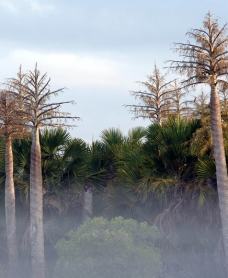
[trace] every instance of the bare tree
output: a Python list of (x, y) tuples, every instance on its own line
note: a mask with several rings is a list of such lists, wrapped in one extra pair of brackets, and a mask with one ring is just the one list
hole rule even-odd
[[(20, 277), (19, 265), (18, 260), (17, 237), (16, 229), (15, 206), (15, 194), (14, 181), (13, 160), (12, 143), (12, 139), (17, 138), (22, 138), (25, 134), (25, 127), (24, 129), (25, 121), (22, 112), (22, 97), (21, 99), (22, 92), (21, 88), (12, 86), (12, 83), (7, 81), (5, 84), (7, 88), (0, 91), (0, 132), (5, 138), (5, 207), (6, 229), (7, 246), (8, 258), (9, 261), (8, 266), (8, 277)], [(20, 79), (21, 83), (23, 83), (24, 76), (20, 67), (18, 74), (18, 78)]]
[(65, 119), (79, 119), (79, 117), (70, 116), (70, 113), (60, 112), (59, 109), (62, 104), (74, 103), (73, 101), (59, 102), (51, 102), (49, 97), (56, 97), (58, 93), (63, 92), (64, 88), (53, 91), (50, 90), (50, 78), (48, 78), (46, 73), (41, 75), (36, 64), (34, 71), (30, 71), (25, 75), (26, 84), (21, 84), (24, 90), (23, 99), (23, 113), (26, 118), (28, 126), (32, 128), (32, 140), (30, 164), (30, 229), (31, 251), (31, 266), (32, 278), (45, 278), (44, 240), (43, 223), (43, 200), (41, 162), (41, 151), (39, 137), (40, 128), (49, 126), (53, 127), (72, 126), (65, 123)]
[(11, 92), (3, 89), (0, 93), (0, 132), (5, 138), (5, 207), (6, 229), (7, 248), (8, 256), (8, 277), (19, 277), (18, 251), (17, 246), (16, 221), (15, 214), (15, 195), (14, 180), (13, 161), (12, 142), (12, 138), (19, 137), (23, 122), (20, 115), (19, 106), (20, 99)]
[(218, 88), (219, 92), (220, 102), (221, 106), (222, 118), (226, 120), (227, 122), (228, 116), (228, 83), (224, 82), (220, 84), (219, 84)]
[(195, 97), (193, 102), (192, 103), (194, 107), (194, 111), (193, 116), (197, 118), (201, 118), (201, 119), (209, 115), (209, 103), (208, 98), (209, 98), (208, 94), (205, 93), (204, 90), (201, 90), (201, 93), (196, 97)]
[(148, 80), (144, 82), (136, 82), (146, 87), (149, 91), (132, 91), (131, 93), (136, 99), (139, 98), (141, 102), (135, 105), (125, 105), (125, 107), (130, 107), (130, 112), (136, 116), (133, 118), (149, 118), (151, 121), (159, 123), (161, 125), (163, 120), (167, 117), (169, 113), (172, 100), (172, 96), (169, 94), (172, 90), (171, 85), (174, 80), (167, 82), (166, 79), (167, 74), (161, 75), (161, 74), (155, 63), (154, 68), (153, 75), (147, 76)]
[(210, 87), (210, 114), (213, 145), (213, 149), (216, 165), (216, 173), (222, 226), (224, 247), (226, 256), (226, 265), (228, 270), (228, 182), (226, 161), (224, 147), (221, 117), (220, 103), (218, 93), (218, 83), (224, 82), (224, 76), (227, 76), (228, 72), (228, 52), (227, 48), (228, 44), (228, 38), (226, 34), (226, 24), (221, 28), (219, 28), (218, 21), (217, 19), (212, 19), (210, 12), (208, 12), (203, 22), (203, 29), (190, 29), (190, 31), (186, 34), (195, 41), (192, 44), (189, 40), (187, 43), (174, 43), (174, 49), (182, 58), (180, 61), (176, 60), (169, 61), (171, 64), (170, 68), (182, 75), (187, 75), (187, 78), (183, 82), (183, 86), (195, 86), (202, 83), (208, 84)]
[(171, 90), (170, 94), (171, 98), (171, 102), (169, 106), (168, 113), (179, 117), (181, 116), (185, 118), (190, 118), (192, 113), (192, 108), (187, 104), (189, 104), (189, 100), (188, 100), (184, 97), (190, 92), (184, 88), (184, 90), (177, 80), (174, 80), (171, 85), (172, 92)]

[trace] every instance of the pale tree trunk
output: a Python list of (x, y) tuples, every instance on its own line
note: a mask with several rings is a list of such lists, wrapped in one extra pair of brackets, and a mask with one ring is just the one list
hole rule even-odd
[(13, 173), (13, 163), (12, 140), (10, 134), (9, 136), (6, 136), (6, 140), (5, 161), (5, 172), (6, 176), (5, 181), (5, 207), (6, 229), (7, 245), (8, 259), (9, 263), (8, 264), (9, 271), (8, 272), (9, 278), (14, 277), (19, 277), (18, 251), (17, 246), (16, 224), (15, 207), (15, 193)]
[(214, 155), (216, 166), (216, 175), (218, 192), (220, 212), (221, 215), (222, 229), (224, 247), (226, 258), (226, 266), (228, 271), (228, 181), (226, 161), (223, 138), (222, 125), (221, 117), (220, 104), (217, 87), (216, 80), (211, 85), (211, 91), (210, 110), (211, 126), (213, 143), (213, 147)]
[(87, 220), (91, 218), (92, 218), (93, 214), (93, 191), (92, 187), (88, 184), (86, 184), (85, 186), (84, 184), (83, 195), (83, 202), (82, 215), (82, 219), (83, 223)]
[(43, 206), (42, 183), (41, 156), (41, 151), (39, 137), (39, 129), (34, 127), (32, 145), (31, 149), (30, 176), (30, 228), (31, 250), (31, 266), (32, 278), (45, 278), (45, 271), (44, 248), (44, 243), (43, 220)]
[(158, 112), (157, 117), (157, 121), (160, 126), (162, 126), (162, 113), (160, 103), (159, 97), (157, 100), (157, 110)]

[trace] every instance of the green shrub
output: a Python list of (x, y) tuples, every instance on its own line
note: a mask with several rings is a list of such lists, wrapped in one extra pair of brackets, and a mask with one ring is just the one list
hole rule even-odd
[(160, 253), (158, 249), (154, 247), (154, 242), (158, 237), (158, 233), (156, 227), (150, 227), (145, 223), (138, 224), (137, 221), (131, 219), (125, 220), (120, 216), (110, 221), (103, 218), (96, 218), (87, 221), (79, 227), (77, 232), (68, 233), (67, 238), (59, 241), (56, 246), (59, 258), (55, 268), (55, 277), (62, 278), (150, 278), (155, 277), (160, 273), (161, 269)]

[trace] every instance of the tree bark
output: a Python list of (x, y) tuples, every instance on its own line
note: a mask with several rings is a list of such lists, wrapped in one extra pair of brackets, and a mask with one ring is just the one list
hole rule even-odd
[(6, 136), (6, 140), (5, 161), (5, 172), (6, 176), (5, 181), (5, 207), (6, 229), (7, 245), (8, 259), (9, 263), (8, 264), (9, 271), (8, 272), (9, 278), (14, 277), (19, 277), (19, 272), (18, 253), (17, 244), (16, 227), (15, 204), (15, 190), (14, 186), (13, 167), (13, 163), (12, 140), (10, 134), (9, 136)]
[(82, 215), (82, 219), (83, 223), (89, 219), (93, 216), (93, 190), (88, 184), (84, 185), (83, 196), (83, 202)]
[(41, 156), (41, 151), (39, 137), (39, 129), (34, 127), (32, 145), (31, 149), (30, 184), (30, 226), (31, 248), (31, 266), (32, 278), (45, 278), (45, 270), (44, 247), (44, 243), (43, 220), (43, 206), (42, 183)]
[(228, 271), (228, 181), (226, 161), (223, 138), (222, 125), (220, 106), (220, 101), (219, 101), (217, 85), (217, 80), (213, 80), (215, 81), (211, 85), (211, 91), (210, 110), (211, 126), (213, 143), (213, 147), (214, 155), (216, 166), (216, 175), (218, 192), (220, 212), (221, 216), (222, 228), (223, 240), (224, 248), (226, 256), (226, 265)]

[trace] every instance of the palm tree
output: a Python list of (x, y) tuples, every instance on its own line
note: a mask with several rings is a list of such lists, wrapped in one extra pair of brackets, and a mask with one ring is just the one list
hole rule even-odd
[[(141, 180), (138, 181), (138, 190), (141, 196), (145, 196), (149, 200), (151, 193), (156, 195), (161, 204), (153, 209), (158, 208), (157, 214), (153, 221), (158, 227), (162, 236), (164, 243), (162, 250), (165, 267), (170, 267), (167, 271), (171, 273), (175, 271), (172, 267), (174, 260), (175, 264), (179, 264), (180, 258), (185, 254), (189, 256), (189, 264), (193, 264), (193, 257), (199, 256), (199, 248), (200, 238), (202, 238), (202, 232), (208, 238), (207, 228), (216, 231), (216, 225), (213, 229), (211, 219), (216, 219), (212, 212), (216, 205), (216, 193), (214, 189), (207, 184), (200, 182), (198, 169), (200, 165), (198, 162), (198, 154), (192, 152), (192, 144), (196, 141), (195, 132), (201, 128), (200, 121), (196, 120), (189, 121), (172, 117), (161, 126), (154, 124), (148, 128), (147, 137), (144, 147), (145, 152), (144, 155), (143, 172)], [(205, 222), (205, 218), (210, 219), (210, 223)], [(184, 253), (188, 245), (188, 252)], [(187, 260), (181, 263), (187, 264)], [(180, 268), (184, 267), (180, 263)], [(181, 277), (176, 274), (175, 277)], [(198, 176), (197, 180), (194, 179)]]
[(42, 168), (43, 184), (44, 188), (48, 191), (49, 187), (50, 186), (60, 180), (63, 170), (62, 156), (68, 143), (71, 139), (69, 132), (65, 129), (60, 128), (47, 128), (40, 133), (40, 139), (42, 158)]
[(171, 68), (181, 74), (186, 74), (188, 78), (183, 81), (184, 86), (194, 86), (203, 83), (209, 85), (211, 90), (210, 99), (210, 110), (211, 126), (213, 142), (213, 149), (216, 165), (216, 174), (221, 215), (224, 247), (226, 256), (226, 265), (228, 271), (228, 182), (226, 161), (224, 147), (222, 127), (220, 103), (218, 95), (218, 84), (224, 82), (223, 76), (227, 76), (228, 72), (228, 50), (227, 52), (228, 38), (226, 35), (226, 24), (221, 28), (219, 28), (218, 21), (217, 19), (212, 19), (211, 15), (209, 12), (205, 18), (202, 29), (191, 29), (187, 34), (196, 41), (193, 43), (174, 43), (174, 50), (180, 54), (183, 58), (183, 60), (177, 61), (171, 61)]
[(171, 116), (167, 120), (162, 127), (157, 124), (153, 124), (148, 127), (146, 136), (147, 140), (144, 145), (145, 154), (147, 155), (146, 161), (153, 163), (151, 166), (151, 170), (157, 172), (161, 176), (165, 174), (174, 176), (178, 180), (188, 176), (189, 172), (192, 172), (187, 169), (189, 166), (189, 160), (192, 160), (193, 158), (190, 151), (190, 146), (193, 139), (193, 135), (196, 131), (201, 125), (199, 120), (186, 120), (179, 117)]
[(67, 113), (60, 112), (59, 107), (63, 104), (73, 102), (47, 102), (51, 96), (56, 96), (58, 93), (63, 91), (63, 89), (59, 89), (52, 92), (49, 87), (50, 79), (47, 79), (47, 74), (41, 75), (36, 64), (34, 71), (29, 71), (26, 75), (26, 84), (22, 84), (24, 89), (23, 102), (25, 110), (23, 112), (29, 125), (32, 129), (32, 143), (31, 150), (30, 173), (30, 228), (31, 250), (31, 269), (33, 278), (45, 278), (44, 244), (43, 223), (43, 187), (42, 174), (41, 153), (39, 133), (40, 129), (44, 126), (51, 126), (55, 127), (60, 126), (67, 126), (66, 124), (61, 122), (61, 119), (78, 119), (78, 117), (72, 117)]
[(82, 221), (85, 221), (93, 216), (93, 204), (94, 190), (98, 187), (103, 185), (107, 179), (107, 172), (105, 168), (104, 161), (104, 145), (99, 141), (92, 142), (92, 145), (87, 145), (82, 139), (75, 139), (71, 140), (64, 151), (62, 159), (64, 167), (63, 179), (71, 183), (77, 187), (82, 188)]
[[(86, 144), (83, 140), (78, 138), (70, 139), (65, 147), (64, 151), (62, 155), (61, 162), (63, 166), (63, 173), (61, 179), (61, 185), (68, 190), (70, 187), (74, 192), (77, 191), (78, 195), (82, 195), (82, 201), (84, 198), (84, 192), (85, 182), (87, 178), (88, 172), (89, 150), (88, 146)], [(85, 208), (83, 208), (84, 204), (83, 202), (82, 207), (82, 214), (83, 216)], [(76, 194), (74, 194), (74, 203), (75, 201)], [(89, 211), (88, 214), (90, 215), (92, 212)], [(72, 196), (72, 191), (71, 194)]]
[(129, 131), (127, 136), (123, 136), (119, 130), (112, 129), (110, 130), (106, 130), (102, 137), (108, 145), (106, 146), (112, 154), (112, 161), (110, 160), (113, 171), (112, 177), (109, 181), (104, 191), (104, 198), (106, 205), (106, 213), (113, 215), (122, 215), (126, 213), (132, 217), (139, 217), (144, 221), (151, 222), (143, 208), (142, 200), (140, 200), (137, 190), (137, 183), (142, 177), (142, 163), (143, 159), (142, 146), (144, 141), (145, 129), (141, 127), (137, 127), (130, 130)]
[(84, 222), (90, 218), (93, 217), (94, 213), (94, 195), (97, 191), (98, 188), (99, 192), (106, 184), (108, 177), (108, 173), (105, 167), (105, 158), (104, 145), (103, 143), (99, 141), (94, 141), (96, 142), (92, 142), (92, 144), (88, 146), (87, 167), (87, 173), (85, 177), (83, 189), (83, 197), (82, 218), (83, 222)]
[[(72, 203), (75, 202), (77, 196), (75, 190), (68, 186), (68, 182), (63, 181), (62, 177), (63, 177), (68, 157), (64, 161), (63, 156), (65, 151), (71, 140), (70, 135), (65, 129), (59, 128), (47, 128), (40, 131), (41, 154), (42, 162), (43, 198), (44, 228), (45, 255), (48, 262), (46, 265), (46, 273), (52, 268), (51, 263), (55, 258), (55, 251), (54, 246), (59, 238), (59, 237), (64, 235), (75, 222), (74, 222), (66, 216), (67, 210)], [(18, 227), (20, 242), (20, 249), (23, 267), (25, 271), (29, 272), (29, 266), (27, 262), (29, 259), (29, 243), (28, 239), (29, 229), (27, 218), (29, 215), (28, 207), (29, 203), (29, 186), (31, 146), (32, 140), (31, 136), (22, 140), (14, 140), (13, 148), (14, 154), (16, 192), (18, 193), (21, 201), (18, 205), (22, 206), (17, 216), (23, 218), (23, 226), (19, 221)], [(59, 225), (64, 221), (64, 225)]]
[(101, 141), (104, 145), (104, 152), (106, 164), (105, 166), (107, 170), (109, 172), (110, 178), (108, 179), (112, 179), (115, 177), (116, 167), (114, 161), (115, 163), (115, 154), (123, 143), (124, 143), (125, 139), (125, 138), (120, 129), (114, 128), (108, 128), (110, 129), (106, 129), (101, 132)]

